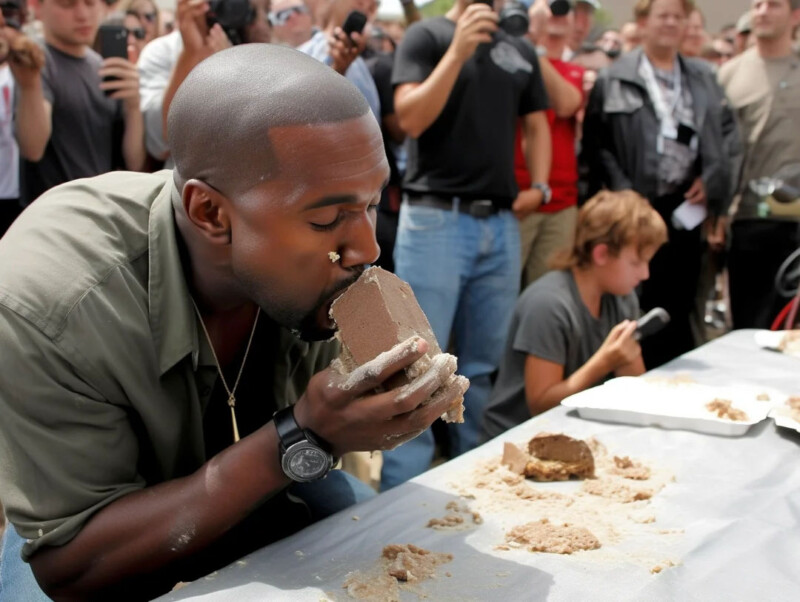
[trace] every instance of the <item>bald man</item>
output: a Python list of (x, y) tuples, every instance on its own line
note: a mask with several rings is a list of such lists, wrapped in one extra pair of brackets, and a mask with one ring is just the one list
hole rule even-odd
[(0, 243), (0, 450), (0, 494), (10, 522), (3, 544), (2, 583), (4, 600), (44, 600), (32, 577), (56, 599), (151, 599), (182, 581), (190, 581), (366, 496), (355, 481), (332, 467), (334, 457), (350, 451), (391, 448), (425, 430), (454, 400), (444, 399), (419, 407), (450, 377), (451, 369), (430, 370), (406, 390), (373, 391), (389, 377), (420, 358), (428, 345), (418, 338), (396, 346), (387, 363), (365, 368), (363, 378), (349, 380), (326, 366), (337, 353), (329, 311), (331, 303), (377, 256), (374, 212), (389, 171), (378, 126), (359, 90), (330, 68), (289, 48), (251, 43), (217, 53), (194, 69), (175, 95), (169, 115), (169, 134), (177, 169), (151, 175), (116, 173), (62, 186), (45, 195), (17, 221)]

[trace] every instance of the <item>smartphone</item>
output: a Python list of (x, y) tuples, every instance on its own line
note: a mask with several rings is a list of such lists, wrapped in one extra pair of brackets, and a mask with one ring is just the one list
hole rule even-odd
[(646, 337), (656, 333), (665, 327), (670, 322), (670, 317), (667, 311), (662, 308), (654, 308), (645, 315), (637, 320), (637, 326), (633, 337), (638, 341)]
[(128, 58), (127, 43), (127, 30), (124, 26), (120, 25), (103, 24), (99, 28), (98, 34), (100, 53), (103, 58), (117, 57), (126, 59)]
[[(99, 27), (98, 33), (99, 49), (100, 53), (103, 58), (117, 57), (121, 58), (128, 59), (127, 42), (127, 29), (121, 25), (104, 24)], [(115, 81), (119, 78), (112, 76), (107, 76), (103, 78), (103, 82)], [(114, 91), (104, 90), (105, 95), (108, 96)]]
[(349, 36), (355, 32), (362, 33), (367, 21), (367, 16), (363, 13), (354, 9), (347, 16), (342, 28), (343, 32)]

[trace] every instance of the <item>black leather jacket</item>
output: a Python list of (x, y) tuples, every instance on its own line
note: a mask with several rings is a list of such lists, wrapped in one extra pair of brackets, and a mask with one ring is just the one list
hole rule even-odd
[[(591, 196), (603, 187), (613, 190), (633, 189), (652, 201), (656, 199), (659, 156), (657, 149), (659, 123), (645, 84), (638, 71), (643, 51), (639, 48), (621, 56), (615, 64), (600, 73), (588, 103), (584, 125), (581, 158), (588, 176), (588, 191)], [(705, 185), (709, 211), (713, 216), (727, 213), (732, 196), (733, 181), (740, 150), (734, 117), (711, 68), (700, 61), (679, 57), (681, 70), (691, 92), (699, 141), (697, 173)]]

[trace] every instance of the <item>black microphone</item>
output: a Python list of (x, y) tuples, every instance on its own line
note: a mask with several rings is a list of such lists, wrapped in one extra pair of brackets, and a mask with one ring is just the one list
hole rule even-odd
[(670, 317), (667, 311), (662, 308), (654, 308), (637, 320), (637, 326), (634, 335), (634, 339), (638, 341), (646, 337), (656, 333), (664, 328), (670, 322)]

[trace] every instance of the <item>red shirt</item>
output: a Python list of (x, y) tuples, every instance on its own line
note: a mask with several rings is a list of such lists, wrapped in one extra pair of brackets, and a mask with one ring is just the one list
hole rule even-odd
[[(549, 184), (552, 190), (552, 200), (537, 210), (542, 213), (554, 213), (577, 204), (578, 196), (578, 167), (575, 147), (576, 131), (576, 120), (574, 116), (567, 119), (557, 118), (554, 111), (551, 109), (546, 112), (551, 133), (553, 158)], [(520, 125), (517, 129), (515, 145), (515, 176), (520, 190), (530, 189), (531, 181), (521, 143), (522, 130)], [(556, 59), (549, 59), (554, 68), (570, 83), (583, 93), (583, 67)]]

